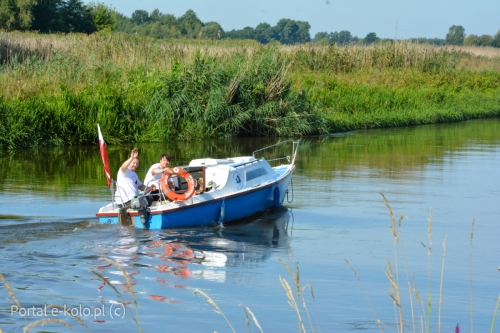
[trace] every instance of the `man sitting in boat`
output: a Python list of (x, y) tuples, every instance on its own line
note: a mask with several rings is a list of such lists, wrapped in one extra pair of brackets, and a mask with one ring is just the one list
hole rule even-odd
[[(156, 190), (151, 191), (146, 197), (149, 207), (154, 201), (158, 201), (160, 198), (159, 194), (160, 182), (163, 173), (167, 170), (171, 160), (171, 156), (165, 153), (160, 156), (160, 162), (152, 165), (149, 169), (145, 177), (144, 182), (147, 186), (155, 186)], [(174, 180), (169, 179), (170, 182)]]
[(146, 191), (144, 192), (149, 194), (149, 191), (157, 189), (153, 185), (152, 187), (148, 187), (140, 182), (139, 178), (135, 171), (139, 164), (138, 156), (138, 152), (135, 147), (131, 152), (130, 156), (121, 166), (118, 171), (117, 178), (117, 189), (115, 195), (115, 202), (119, 204), (122, 207), (127, 206), (132, 198), (138, 194), (138, 190)]

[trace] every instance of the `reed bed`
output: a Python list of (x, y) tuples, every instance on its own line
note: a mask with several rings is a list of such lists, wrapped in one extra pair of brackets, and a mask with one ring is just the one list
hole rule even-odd
[(452, 52), (457, 51), (468, 53), (477, 56), (482, 56), (490, 58), (500, 58), (500, 48), (485, 46), (438, 46), (435, 48), (439, 49), (443, 49), (448, 50)]
[[(266, 47), (252, 41), (159, 40), (141, 36), (121, 34), (60, 34), (44, 35), (33, 33), (10, 33), (0, 32), (0, 64), (7, 64), (16, 60), (22, 62), (35, 56), (44, 59), (50, 59), (59, 53), (69, 53), (85, 66), (92, 66), (103, 63), (112, 62), (116, 67), (131, 68), (142, 66), (157, 70), (170, 70), (175, 59), (183, 63), (191, 63), (196, 57), (196, 53), (200, 51), (203, 55), (217, 58), (221, 62), (230, 61), (243, 52), (250, 56)], [(441, 70), (451, 69), (464, 58), (475, 58), (476, 62), (463, 69), (473, 70), (486, 64), (496, 64), (500, 54), (500, 49), (496, 48), (463, 46), (437, 46), (400, 41), (393, 44), (351, 45), (345, 46), (325, 45), (318, 43), (311, 43), (292, 46), (272, 44), (278, 53), (286, 54), (294, 64), (293, 70), (300, 70), (302, 66), (315, 70), (339, 72), (349, 72), (371, 68), (418, 68), (424, 70), (436, 69)]]
[(370, 69), (380, 70), (390, 68), (414, 68), (423, 71), (434, 71), (454, 69), (456, 62), (460, 59), (468, 56), (468, 53), (457, 50), (450, 51), (446, 49), (439, 49), (430, 45), (416, 44), (408, 42), (398, 42), (394, 44), (374, 44), (366, 46), (355, 45), (351, 45), (339, 47), (334, 45), (314, 45), (308, 44), (292, 48), (284, 49), (292, 54), (297, 63), (306, 68), (315, 71), (326, 71), (336, 73), (348, 73)]
[(23, 147), (95, 144), (95, 126), (99, 121), (109, 143), (204, 139), (210, 137), (311, 135), (358, 129), (403, 126), (462, 120), (500, 115), (500, 62), (494, 52), (480, 48), (448, 48), (404, 42), (366, 46), (339, 46), (316, 43), (293, 46), (284, 46), (274, 43), (264, 46), (248, 41), (161, 40), (127, 34), (63, 34), (43, 35), (34, 33), (0, 32), (0, 148), (14, 149)]

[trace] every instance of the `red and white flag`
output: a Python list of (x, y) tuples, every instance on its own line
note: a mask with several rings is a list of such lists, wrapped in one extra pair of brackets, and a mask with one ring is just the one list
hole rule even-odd
[(99, 124), (96, 126), (98, 127), (99, 143), (101, 155), (103, 161), (104, 167), (104, 168), (109, 188), (111, 185), (111, 179), (109, 166), (108, 161), (106, 146), (101, 132)]

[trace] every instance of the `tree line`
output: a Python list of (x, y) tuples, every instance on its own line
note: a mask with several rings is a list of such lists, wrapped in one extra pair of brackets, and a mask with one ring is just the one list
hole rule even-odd
[[(393, 39), (387, 38), (383, 39), (378, 37), (375, 32), (370, 32), (363, 38), (356, 37), (346, 30), (331, 32), (318, 32), (311, 40), (310, 31), (311, 25), (306, 21), (299, 21), (283, 18), (274, 27), (267, 23), (260, 23), (255, 28), (247, 27), (225, 31), (219, 23), (212, 21), (204, 23), (197, 16), (193, 10), (189, 10), (183, 15), (177, 18), (171, 14), (164, 14), (158, 8), (149, 13), (145, 10), (135, 10), (129, 18), (110, 7), (98, 2), (91, 2), (86, 5), (80, 0), (0, 0), (0, 29), (9, 31), (16, 30), (29, 30), (44, 33), (62, 32), (67, 33), (76, 32), (89, 34), (98, 31), (115, 31), (164, 39), (174, 39), (178, 38), (219, 40), (224, 39), (236, 39), (255, 40), (263, 45), (275, 41), (287, 45), (306, 43), (312, 41), (341, 45), (384, 43), (393, 43)], [(466, 36), (464, 27), (459, 25), (453, 25), (444, 39), (436, 38), (411, 38), (411, 42), (439, 45), (455, 45), (500, 47), (500, 29), (494, 36), (485, 34), (478, 36), (473, 34)]]
[[(145, 10), (137, 10), (129, 17), (117, 13), (117, 30), (122, 32), (148, 36), (156, 38), (188, 38), (195, 39), (199, 38), (216, 40), (223, 39), (238, 39), (255, 40), (262, 44), (266, 44), (274, 40), (287, 45), (305, 43), (311, 41), (333, 43), (341, 46), (356, 44), (391, 43), (395, 40), (388, 38), (379, 38), (375, 32), (369, 32), (363, 39), (352, 35), (350, 31), (345, 30), (332, 32), (318, 32), (311, 40), (310, 33), (310, 24), (306, 21), (298, 21), (282, 18), (274, 27), (267, 23), (260, 23), (255, 28), (247, 27), (237, 30), (224, 31), (220, 24), (212, 21), (204, 23), (199, 19), (194, 11), (190, 10), (178, 18), (171, 14), (163, 14), (158, 8), (149, 13)], [(452, 25), (445, 39), (435, 38), (413, 38), (408, 40), (420, 44), (447, 45), (487, 46), (500, 47), (500, 29), (494, 36), (486, 35), (479, 36), (473, 35), (465, 36), (465, 29), (461, 26)]]
[(238, 30), (225, 31), (218, 22), (211, 22), (203, 23), (197, 16), (193, 10), (189, 10), (183, 15), (178, 18), (171, 14), (164, 14), (157, 9), (149, 13), (144, 10), (137, 10), (132, 14), (130, 18), (120, 14), (117, 15), (117, 30), (127, 33), (142, 35), (158, 38), (175, 38), (206, 39), (218, 40), (223, 39), (254, 39), (262, 44), (266, 44), (274, 40), (287, 45), (311, 42), (309, 22), (281, 19), (274, 27), (267, 23), (261, 23), (254, 28), (248, 27)]
[(459, 25), (453, 25), (449, 30), (449, 32), (446, 36), (446, 44), (453, 45), (479, 46), (500, 47), (500, 30), (493, 36), (484, 34), (480, 36), (473, 34), (466, 36), (464, 27)]
[(38, 31), (42, 33), (54, 33), (58, 32), (69, 33), (85, 33), (89, 34), (98, 31), (106, 30), (113, 31), (116, 27), (116, 12), (111, 8), (101, 3), (92, 2), (86, 5), (80, 0), (0, 0), (0, 29), (8, 31), (19, 30), (25, 30)]
[[(468, 35), (465, 34), (465, 27), (458, 25), (454, 25), (450, 27), (445, 39), (435, 38), (412, 38), (408, 41), (420, 44), (445, 45), (485, 46), (496, 47), (500, 47), (500, 30), (493, 36), (484, 34), (480, 36), (474, 34)], [(326, 32), (318, 32), (315, 36), (313, 41), (325, 41), (339, 45), (358, 44), (367, 44), (378, 43), (393, 42), (393, 39), (384, 39), (378, 38), (374, 32), (370, 32), (362, 39), (360, 39), (356, 36), (352, 36), (349, 31), (344, 30), (344, 31), (328, 33)]]

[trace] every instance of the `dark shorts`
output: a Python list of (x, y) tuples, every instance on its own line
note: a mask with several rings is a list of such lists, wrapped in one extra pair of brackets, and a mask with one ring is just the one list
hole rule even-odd
[(145, 196), (148, 202), (148, 206), (151, 206), (152, 203), (160, 200), (160, 194), (159, 190), (153, 190), (155, 191), (151, 191), (149, 195)]

